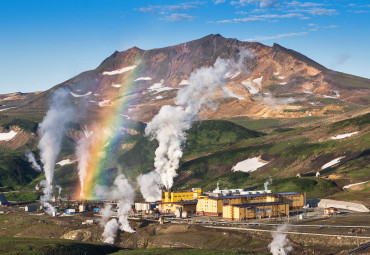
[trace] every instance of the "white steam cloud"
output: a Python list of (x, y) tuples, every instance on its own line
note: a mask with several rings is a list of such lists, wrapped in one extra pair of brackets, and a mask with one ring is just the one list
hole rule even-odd
[(47, 208), (46, 212), (50, 214), (52, 213), (54, 209), (49, 202), (51, 199), (53, 178), (54, 174), (55, 162), (61, 148), (62, 139), (67, 127), (68, 123), (73, 120), (74, 116), (73, 108), (68, 103), (68, 91), (62, 89), (58, 89), (51, 95), (51, 104), (49, 109), (41, 124), (39, 126), (39, 133), (41, 137), (38, 146), (40, 152), (41, 162), (43, 163), (46, 180), (41, 183), (44, 188), (44, 194), (41, 198), (43, 205)]
[(278, 227), (275, 232), (272, 232), (273, 241), (267, 246), (270, 248), (270, 252), (274, 255), (286, 255), (293, 250), (289, 240), (283, 232), (288, 230), (289, 224), (285, 224)]
[(238, 62), (218, 58), (212, 67), (203, 67), (192, 73), (188, 79), (189, 85), (179, 90), (175, 102), (176, 106), (164, 105), (157, 114), (147, 126), (145, 130), (146, 135), (158, 141), (159, 145), (155, 152), (155, 163), (154, 161), (155, 172), (159, 174), (162, 185), (169, 189), (173, 186), (173, 180), (177, 175), (176, 171), (179, 166), (179, 161), (183, 154), (181, 146), (186, 139), (186, 132), (190, 127), (199, 112), (204, 109), (216, 109), (217, 105), (214, 101), (224, 85), (227, 72), (231, 72), (242, 69), (245, 57), (253, 57), (253, 54), (246, 50), (242, 50), (239, 55)]
[(159, 184), (160, 182), (160, 177), (157, 172), (153, 171), (151, 173), (145, 174), (140, 175), (137, 179), (138, 185), (140, 186), (140, 190), (146, 202), (154, 202), (160, 200), (161, 200), (161, 192)]
[(272, 183), (272, 177), (268, 177), (270, 178), (264, 183), (264, 190), (267, 191), (268, 189), (268, 185), (271, 185)]
[(58, 193), (60, 196), (62, 189), (63, 188), (59, 185), (54, 186), (58, 189)]
[(105, 225), (104, 231), (102, 235), (103, 239), (103, 242), (113, 244), (119, 228), (119, 224), (115, 218), (110, 219)]
[(135, 191), (126, 178), (123, 174), (119, 174), (114, 181), (113, 185), (109, 188), (104, 186), (96, 185), (95, 190), (97, 196), (106, 199), (118, 201), (117, 207), (117, 211), (118, 221), (116, 219), (112, 219), (106, 223), (106, 222), (114, 213), (111, 206), (105, 206), (105, 207), (102, 213), (103, 214), (102, 225), (104, 225), (105, 223), (103, 235), (104, 242), (109, 243), (113, 243), (117, 232), (119, 228), (121, 231), (130, 232), (130, 233), (135, 232), (130, 226), (128, 220), (128, 216), (131, 209), (131, 206), (134, 202)]
[(42, 170), (41, 166), (38, 164), (34, 155), (31, 151), (27, 151), (25, 154), (25, 155), (27, 158), (29, 163), (31, 163), (33, 169), (37, 170), (37, 171), (41, 172)]

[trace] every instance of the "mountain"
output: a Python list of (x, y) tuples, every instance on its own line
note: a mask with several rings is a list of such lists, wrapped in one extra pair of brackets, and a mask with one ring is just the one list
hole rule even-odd
[[(187, 85), (190, 74), (199, 68), (212, 66), (218, 58), (236, 60), (238, 55), (245, 49), (250, 55), (243, 63), (243, 67), (227, 74), (225, 90), (219, 92), (225, 96), (217, 98), (218, 106), (215, 111), (206, 111), (199, 116), (198, 121), (188, 132), (188, 140), (184, 147), (184, 153), (176, 182), (177, 188), (188, 188), (194, 185), (212, 189), (218, 180), (226, 187), (253, 187), (271, 176), (277, 179), (276, 188), (284, 190), (287, 186), (297, 190), (309, 184), (313, 192), (321, 190), (318, 195), (342, 194), (339, 189), (346, 184), (366, 180), (369, 173), (369, 127), (370, 80), (363, 78), (330, 70), (300, 53), (277, 44), (270, 47), (257, 42), (245, 42), (223, 37), (217, 34), (177, 45), (158, 49), (144, 50), (134, 47), (122, 52), (115, 52), (101, 63), (96, 69), (84, 72), (46, 91), (30, 93), (14, 93), (0, 96), (0, 135), (12, 131), (17, 133), (13, 138), (0, 140), (0, 152), (3, 156), (10, 151), (24, 161), (24, 152), (31, 149), (37, 155), (37, 125), (46, 113), (50, 93), (61, 86), (70, 90), (71, 98), (76, 107), (81, 106), (85, 110), (77, 112), (79, 119), (72, 125), (64, 142), (60, 159), (75, 159), (74, 146), (82, 131), (118, 107), (125, 109), (121, 117), (126, 119), (126, 136), (119, 145), (116, 160), (133, 180), (138, 173), (150, 171), (153, 167), (154, 150), (157, 144), (144, 136), (145, 123), (149, 122), (164, 104), (173, 105), (177, 91)], [(269, 164), (249, 173), (231, 171), (233, 166), (244, 159), (259, 157)], [(66, 185), (77, 182), (76, 163), (57, 167), (56, 180)], [(324, 170), (326, 179), (319, 182), (312, 177), (325, 163), (341, 157), (340, 162)], [(333, 139), (329, 138), (353, 132), (359, 132), (345, 139)], [(305, 182), (294, 178), (297, 172), (307, 176)], [(0, 170), (13, 167), (7, 162)], [(33, 181), (32, 185), (42, 179), (42, 175)], [(331, 191), (325, 194), (325, 188)]]

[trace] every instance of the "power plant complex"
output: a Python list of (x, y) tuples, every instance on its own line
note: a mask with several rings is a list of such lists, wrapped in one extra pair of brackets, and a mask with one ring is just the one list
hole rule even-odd
[(178, 192), (162, 191), (162, 200), (159, 204), (158, 209), (163, 213), (175, 213), (178, 211), (200, 215), (219, 216), (226, 220), (242, 220), (263, 218), (280, 217), (287, 216), (292, 213), (301, 211), (305, 203), (304, 194), (294, 192), (274, 193), (270, 190), (256, 191), (248, 191), (244, 189), (233, 189), (221, 190), (217, 188), (211, 192), (204, 192), (199, 188), (194, 188), (191, 190)]

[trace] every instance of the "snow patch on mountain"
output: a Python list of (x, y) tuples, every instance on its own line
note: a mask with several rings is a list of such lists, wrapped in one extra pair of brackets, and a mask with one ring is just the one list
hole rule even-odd
[(335, 136), (330, 137), (331, 139), (336, 140), (347, 138), (352, 136), (358, 133), (359, 133), (359, 131), (355, 131), (355, 132), (344, 134), (342, 134)]
[(238, 95), (236, 95), (230, 88), (224, 87), (222, 88), (225, 93), (230, 97), (237, 98), (238, 100), (242, 100), (246, 98), (243, 97)]
[(236, 71), (232, 73), (231, 72), (227, 72), (225, 75), (225, 78), (233, 79), (240, 75), (241, 72), (240, 71)]
[(141, 77), (134, 80), (135, 81), (139, 81), (144, 80), (145, 81), (152, 80), (152, 78), (150, 77)]
[(0, 141), (9, 141), (13, 139), (17, 134), (17, 132), (12, 130), (10, 132), (4, 133), (0, 133)]
[(355, 183), (347, 185), (344, 186), (343, 189), (347, 189), (353, 186), (355, 186), (367, 183), (368, 182), (370, 181), (365, 181), (363, 182)]
[(57, 164), (61, 166), (67, 165), (72, 163), (74, 162), (69, 159), (64, 159), (66, 160), (62, 160), (56, 163)]
[(180, 80), (182, 81), (178, 84), (184, 86), (185, 85), (189, 85), (189, 81), (187, 80)]
[(246, 86), (251, 94), (257, 94), (259, 91), (260, 90), (256, 88), (250, 83), (252, 82), (245, 81), (241, 83), (243, 84), (242, 85)]
[(98, 105), (101, 107), (105, 106), (106, 104), (110, 103), (111, 100), (107, 99), (108, 100), (105, 100), (98, 102)]
[(69, 93), (74, 97), (78, 98), (81, 97), (85, 97), (90, 95), (93, 93), (90, 91), (86, 93), (81, 95), (80, 94), (76, 94), (72, 92)]
[(322, 96), (325, 98), (327, 98), (336, 99), (340, 97), (340, 95), (338, 91), (333, 90), (333, 92), (336, 94), (334, 96), (324, 95)]
[(0, 112), (4, 111), (15, 108), (17, 107), (10, 107), (8, 108), (0, 109)]
[(172, 90), (175, 88), (167, 87), (163, 87), (164, 82), (163, 78), (159, 83), (155, 83), (147, 89), (151, 92), (155, 92), (152, 94), (157, 94), (164, 91)]
[(239, 162), (234, 166), (232, 167), (232, 171), (252, 172), (265, 165), (269, 163), (271, 163), (270, 162), (262, 160), (260, 156), (258, 157), (250, 158), (243, 161)]
[(327, 163), (322, 166), (321, 169), (323, 170), (339, 163), (342, 158), (343, 160), (344, 156), (341, 157), (337, 157), (339, 158), (334, 159)]
[(123, 73), (133, 69), (137, 67), (137, 65), (134, 65), (126, 67), (116, 70), (110, 71), (105, 71), (104, 70), (103, 75), (115, 75)]
[(262, 82), (263, 76), (259, 77), (261, 78), (257, 78), (252, 81), (259, 86), (260, 89), (262, 85)]

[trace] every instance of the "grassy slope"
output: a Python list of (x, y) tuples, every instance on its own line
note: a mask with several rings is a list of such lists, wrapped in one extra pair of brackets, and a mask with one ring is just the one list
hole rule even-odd
[(248, 252), (244, 251), (230, 250), (218, 250), (198, 249), (194, 249), (174, 248), (158, 248), (154, 249), (144, 249), (132, 250), (130, 251), (124, 250), (114, 253), (114, 255), (133, 255), (140, 254), (161, 255), (203, 255), (224, 254), (228, 254), (232, 255), (241, 254), (265, 254), (267, 253)]
[[(369, 147), (370, 141), (368, 130), (370, 123), (370, 113), (361, 116), (327, 125), (315, 124), (316, 119), (311, 118), (288, 120), (253, 120), (246, 118), (235, 118), (229, 121), (223, 120), (206, 121), (197, 123), (188, 132), (187, 141), (184, 147), (184, 155), (180, 162), (179, 177), (175, 183), (175, 188), (185, 189), (197, 186), (207, 190), (214, 189), (219, 181), (221, 188), (261, 188), (264, 181), (271, 175), (274, 179), (274, 183), (271, 188), (277, 191), (308, 191), (308, 197), (327, 196), (339, 196), (343, 193), (337, 185), (342, 185), (352, 182), (367, 180), (370, 170), (367, 163), (370, 159)], [(139, 173), (153, 171), (154, 153), (157, 146), (157, 141), (150, 141), (143, 136), (144, 124), (130, 123), (140, 134), (132, 135), (127, 135), (116, 145), (122, 148), (122, 144), (131, 144), (130, 149), (119, 149), (117, 154), (112, 153), (112, 172), (119, 165), (133, 182)], [(55, 175), (56, 182), (64, 187), (64, 192), (72, 192), (77, 183), (76, 163), (57, 168)], [(271, 163), (253, 173), (231, 172), (231, 167), (241, 160), (256, 156), (260, 156)], [(339, 156), (345, 156), (341, 163), (323, 171), (322, 175), (341, 174), (341, 179), (333, 181), (323, 179), (317, 180), (313, 175), (322, 165)], [(331, 135), (350, 132), (346, 130), (362, 130), (359, 135), (342, 140), (327, 140), (321, 141), (310, 133), (314, 132), (330, 137)], [(66, 141), (62, 155), (67, 156), (73, 153), (71, 142)], [(299, 180), (292, 177), (298, 172), (303, 173), (306, 177)], [(41, 175), (27, 186), (32, 187), (42, 179)], [(262, 130), (266, 133), (251, 131), (252, 127), (256, 130)], [(352, 199), (347, 193), (341, 197)], [(307, 127), (299, 127), (303, 123)]]
[(21, 155), (18, 153), (1, 153), (0, 162), (0, 186), (8, 186), (15, 187), (24, 186), (38, 176), (40, 172), (38, 172), (33, 169), (25, 158), (23, 154)]
[(120, 249), (116, 247), (111, 245), (98, 244), (90, 243), (85, 243), (67, 240), (42, 239), (22, 238), (16, 238), (2, 237), (0, 240), (0, 253), (9, 255), (14, 254), (41, 255), (45, 254), (46, 255), (50, 254), (59, 255), (69, 254), (71, 255), (88, 254), (95, 255), (106, 254), (110, 254), (115, 252)]

